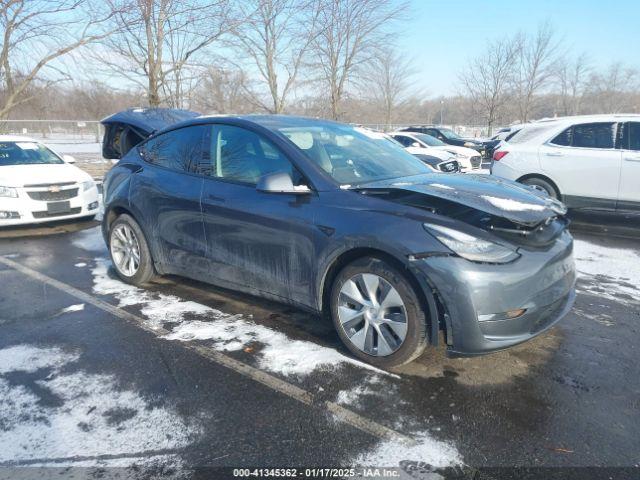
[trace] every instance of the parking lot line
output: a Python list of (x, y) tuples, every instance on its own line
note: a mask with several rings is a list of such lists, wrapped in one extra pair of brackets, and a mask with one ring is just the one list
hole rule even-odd
[[(409, 447), (416, 445), (416, 441), (410, 437), (396, 431), (358, 414), (334, 402), (317, 399), (314, 394), (268, 373), (205, 346), (185, 343), (183, 345), (203, 357), (266, 386), (306, 405), (318, 408), (323, 408), (334, 416), (339, 421), (380, 439), (391, 439), (401, 441)], [(0, 263), (29, 277), (53, 287), (80, 300), (128, 322), (159, 337), (171, 332), (161, 327), (153, 328), (146, 325), (144, 319), (123, 309), (114, 306), (81, 290), (18, 263), (6, 257), (0, 256)]]

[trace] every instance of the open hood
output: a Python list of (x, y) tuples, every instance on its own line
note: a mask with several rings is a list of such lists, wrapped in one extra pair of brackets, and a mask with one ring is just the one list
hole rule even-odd
[(186, 110), (162, 108), (148, 109), (139, 108), (122, 111), (105, 118), (101, 122), (105, 129), (102, 150), (103, 157), (109, 159), (120, 159), (130, 150), (153, 133), (178, 123), (200, 115), (195, 112)]
[(554, 218), (566, 214), (566, 208), (562, 203), (530, 188), (513, 182), (486, 175), (456, 174), (447, 175), (437, 174), (427, 174), (396, 179), (386, 180), (353, 187), (362, 191), (402, 191), (416, 193), (449, 201), (503, 218), (515, 223), (530, 226), (545, 222), (550, 218)]

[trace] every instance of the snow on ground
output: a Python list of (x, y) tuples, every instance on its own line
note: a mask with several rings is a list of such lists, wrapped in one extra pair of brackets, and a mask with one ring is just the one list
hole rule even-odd
[[(435, 467), (444, 467), (461, 465), (463, 461), (457, 449), (451, 443), (436, 440), (425, 432), (412, 435), (416, 443), (409, 446), (404, 440), (396, 438), (380, 441), (374, 449), (357, 457), (352, 463), (356, 465), (369, 466), (374, 465), (378, 467), (399, 467), (399, 462), (418, 462)], [(443, 478), (439, 476), (427, 477), (428, 478)]]
[(120, 307), (139, 305), (149, 327), (153, 328), (166, 327), (170, 323), (173, 328), (165, 338), (178, 341), (208, 340), (212, 341), (212, 347), (219, 351), (237, 351), (255, 343), (261, 344), (263, 348), (257, 349), (258, 362), (261, 368), (287, 376), (292, 375), (305, 376), (318, 369), (337, 368), (346, 364), (350, 364), (380, 373), (385, 373), (369, 365), (341, 354), (334, 349), (321, 346), (311, 342), (292, 339), (279, 331), (254, 323), (249, 316), (228, 314), (195, 302), (182, 300), (179, 297), (147, 291), (124, 283), (107, 275), (111, 263), (104, 259), (97, 259), (93, 270), (94, 280), (93, 291), (98, 294), (116, 296)]
[[(105, 242), (100, 233), (100, 228), (93, 228), (79, 232), (73, 237), (72, 244), (77, 247), (92, 252), (102, 252), (106, 250)], [(87, 264), (76, 264), (76, 266), (84, 266)]]
[(85, 304), (76, 304), (65, 308), (61, 310), (58, 314), (59, 315), (66, 313), (70, 313), (74, 312), (83, 311), (85, 307)]
[(628, 249), (622, 249), (603, 246), (583, 240), (575, 239), (574, 244), (574, 256), (579, 279), (587, 280), (587, 282), (578, 282), (578, 290), (599, 296), (603, 295), (608, 298), (620, 301), (619, 294), (632, 296), (635, 301), (640, 301), (640, 254), (636, 251)]
[[(157, 457), (158, 450), (174, 451), (187, 447), (200, 433), (198, 428), (187, 424), (169, 407), (164, 407), (132, 390), (122, 389), (112, 375), (89, 373), (76, 370), (80, 356), (77, 352), (68, 352), (56, 347), (42, 347), (31, 345), (17, 345), (0, 350), (0, 463), (10, 464), (36, 460), (49, 465), (75, 465), (74, 457), (82, 457), (82, 465), (95, 465), (103, 462), (86, 457), (110, 455), (109, 466), (119, 466), (154, 464), (167, 462), (176, 463), (175, 455)], [(20, 381), (23, 374), (41, 372), (41, 379)]]

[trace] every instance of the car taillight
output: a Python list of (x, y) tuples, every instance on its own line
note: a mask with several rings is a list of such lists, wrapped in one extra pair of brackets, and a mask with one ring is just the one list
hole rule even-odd
[(496, 151), (495, 153), (494, 151), (493, 159), (494, 161), (498, 161), (500, 160), (510, 152), (507, 151)]

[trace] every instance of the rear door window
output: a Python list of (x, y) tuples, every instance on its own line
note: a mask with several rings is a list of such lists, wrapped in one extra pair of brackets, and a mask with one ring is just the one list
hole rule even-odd
[(551, 143), (555, 145), (581, 148), (600, 149), (610, 149), (614, 148), (615, 138), (615, 123), (611, 122), (600, 122), (574, 125), (565, 130), (553, 139)]
[(197, 166), (200, 162), (203, 154), (203, 144), (206, 127), (201, 125), (195, 125), (174, 130), (161, 134), (149, 140), (140, 147), (144, 159), (151, 164), (178, 171), (195, 172)]

